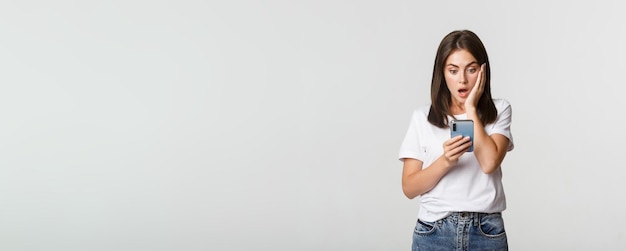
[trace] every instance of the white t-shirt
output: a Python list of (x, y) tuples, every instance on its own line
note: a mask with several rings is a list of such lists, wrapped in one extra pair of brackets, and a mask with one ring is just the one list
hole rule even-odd
[[(463, 211), (493, 213), (503, 211), (506, 207), (505, 195), (501, 181), (502, 177), (501, 167), (491, 174), (484, 174), (473, 152), (467, 152), (460, 157), (456, 166), (451, 169), (438, 183), (434, 188), (419, 197), (419, 207), (418, 218), (427, 221), (434, 221), (444, 218), (453, 212)], [(427, 118), (429, 113), (430, 105), (424, 105), (413, 112), (409, 127), (399, 152), (399, 159), (411, 158), (423, 161), (422, 168), (426, 168), (443, 154), (443, 142), (450, 138), (450, 128), (439, 128), (429, 123)], [(496, 133), (503, 135), (509, 139), (509, 145), (507, 151), (511, 151), (514, 147), (512, 135), (510, 130), (512, 114), (510, 104), (505, 99), (493, 99), (498, 113), (496, 121), (484, 127), (487, 134), (491, 135)], [(456, 119), (467, 119), (466, 113), (461, 115), (455, 115)]]

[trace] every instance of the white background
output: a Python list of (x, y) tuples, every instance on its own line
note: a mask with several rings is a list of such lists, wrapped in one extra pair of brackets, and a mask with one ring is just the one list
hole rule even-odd
[(0, 15), (0, 250), (395, 250), (409, 250), (418, 204), (404, 197), (400, 188), (401, 164), (396, 157), (413, 109), (429, 101), (429, 86), (437, 44), (450, 30), (471, 29), (482, 38), (491, 59), (493, 97), (508, 99), (513, 108), (513, 131), (516, 147), (502, 163), (508, 207), (504, 215), (511, 250), (625, 250), (624, 190), (624, 118), (625, 50), (624, 9), (615, 1), (563, 2), (400, 1), (23, 1), (1, 2)]

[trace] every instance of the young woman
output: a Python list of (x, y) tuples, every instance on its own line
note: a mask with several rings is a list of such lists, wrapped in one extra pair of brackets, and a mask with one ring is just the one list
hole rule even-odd
[[(513, 140), (510, 128), (512, 112), (510, 104), (505, 99), (493, 99), (491, 95), (489, 61), (485, 47), (477, 35), (470, 30), (458, 30), (450, 33), (442, 39), (436, 54), (431, 85), (431, 103), (418, 108), (413, 112), (409, 127), (399, 152), (399, 158), (403, 161), (402, 190), (409, 199), (419, 197), (418, 219), (413, 234), (413, 250), (509, 250), (501, 212), (507, 207), (502, 182), (501, 164), (507, 152), (513, 149)], [(459, 136), (451, 137), (449, 124), (452, 120), (473, 120), (473, 140), (468, 137)], [(471, 145), (474, 151), (468, 151)]]

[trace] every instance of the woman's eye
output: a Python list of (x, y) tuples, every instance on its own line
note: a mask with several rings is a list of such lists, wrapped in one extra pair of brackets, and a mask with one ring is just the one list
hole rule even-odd
[(472, 68), (468, 69), (468, 72), (471, 73), (475, 73), (476, 71), (476, 69), (475, 68)]
[(452, 69), (448, 71), (452, 74), (456, 74), (457, 72), (457, 70), (453, 69)]

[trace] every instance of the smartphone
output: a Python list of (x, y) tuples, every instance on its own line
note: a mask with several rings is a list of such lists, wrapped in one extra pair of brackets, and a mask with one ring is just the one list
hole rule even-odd
[(474, 124), (472, 120), (452, 120), (450, 124), (451, 138), (454, 137), (458, 135), (462, 135), (463, 137), (468, 136), (470, 137), (470, 142), (471, 140), (472, 144), (469, 149), (468, 152), (472, 152), (473, 150), (474, 127)]

